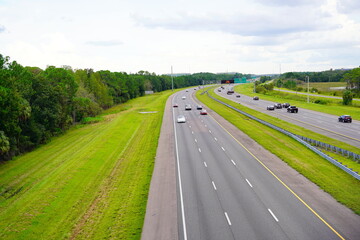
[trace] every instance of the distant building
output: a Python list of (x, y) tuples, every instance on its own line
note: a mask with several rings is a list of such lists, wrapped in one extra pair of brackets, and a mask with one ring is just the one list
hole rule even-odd
[(155, 92), (153, 91), (145, 91), (145, 95), (152, 94)]

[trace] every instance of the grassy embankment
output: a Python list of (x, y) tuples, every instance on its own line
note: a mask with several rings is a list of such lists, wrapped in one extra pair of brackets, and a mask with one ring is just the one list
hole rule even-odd
[[(106, 111), (101, 117), (102, 121), (92, 124), (75, 127), (62, 136), (55, 138), (49, 143), (31, 152), (0, 165), (0, 239), (140, 239), (146, 207), (148, 191), (152, 173), (165, 102), (172, 92), (168, 91), (135, 99)], [(157, 113), (140, 114), (143, 111), (157, 111)]]
[[(355, 213), (360, 214), (360, 181), (359, 181), (322, 158), (291, 138), (279, 132), (250, 119), (245, 116), (237, 112), (218, 103), (210, 98), (205, 94), (200, 96), (200, 90), (196, 95), (199, 100), (222, 116), (261, 145), (284, 161), (300, 173), (316, 184), (325, 191), (332, 195), (338, 201), (342, 203), (354, 211)], [(283, 124), (292, 125), (285, 122), (240, 105), (216, 95), (211, 89), (208, 93), (221, 100), (268, 122), (280, 122)], [(296, 126), (291, 126), (295, 129), (300, 128)], [(348, 160), (357, 166), (360, 165)], [(310, 131), (303, 129), (306, 133)]]
[[(353, 101), (351, 106), (346, 106), (342, 105), (342, 99), (330, 99), (332, 98), (310, 96), (310, 103), (307, 103), (307, 95), (293, 93), (289, 93), (277, 91), (269, 91), (267, 94), (263, 94), (255, 93), (262, 99), (270, 101), (283, 103), (284, 102), (290, 102), (290, 104), (298, 106), (298, 107), (312, 110), (326, 113), (336, 115), (335, 118), (336, 120), (338, 116), (346, 114), (351, 115), (354, 120), (360, 120), (360, 101)], [(242, 84), (235, 86), (235, 91), (241, 94), (251, 96), (255, 95), (253, 92), (253, 84)], [(319, 100), (327, 104), (315, 104), (314, 101)]]
[[(313, 88), (317, 89), (320, 92), (314, 94), (318, 94), (330, 96), (335, 96), (342, 97), (343, 90), (339, 89), (330, 89), (333, 87), (346, 87), (348, 83), (344, 82), (310, 82), (309, 85), (310, 90)], [(306, 93), (307, 91), (307, 82), (302, 82), (300, 83), (301, 84), (297, 83), (297, 87), (299, 87), (303, 88), (302, 91), (302, 92)], [(279, 88), (284, 90), (288, 90), (290, 89), (283, 88)]]

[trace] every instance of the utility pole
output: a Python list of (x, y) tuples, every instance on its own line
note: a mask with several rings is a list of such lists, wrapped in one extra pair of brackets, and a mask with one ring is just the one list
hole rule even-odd
[(172, 92), (174, 89), (173, 76), (173, 66), (171, 66), (171, 73), (172, 87)]
[(309, 103), (309, 76), (306, 76), (307, 80), (307, 94), (308, 92), (307, 97), (307, 103)]
[(256, 80), (254, 78), (254, 88), (253, 92), (256, 93)]

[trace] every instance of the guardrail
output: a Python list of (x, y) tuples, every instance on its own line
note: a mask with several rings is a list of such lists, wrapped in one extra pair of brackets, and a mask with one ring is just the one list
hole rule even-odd
[(360, 175), (356, 172), (341, 163), (329, 156), (319, 150), (315, 147), (308, 143), (304, 140), (299, 137), (299, 136), (279, 127), (260, 119), (253, 116), (228, 104), (223, 102), (220, 100), (213, 97), (206, 91), (207, 95), (212, 99), (236, 111), (252, 119), (280, 132), (294, 139), (302, 144), (314, 152), (327, 160), (333, 164), (354, 177), (359, 180), (360, 180)]
[(360, 155), (355, 153), (338, 147), (319, 141), (309, 138), (299, 135), (297, 135), (298, 137), (307, 142), (318, 147), (324, 148), (324, 149), (341, 154), (343, 155), (341, 156), (345, 156), (349, 158), (352, 158), (352, 160), (358, 163), (360, 163)]

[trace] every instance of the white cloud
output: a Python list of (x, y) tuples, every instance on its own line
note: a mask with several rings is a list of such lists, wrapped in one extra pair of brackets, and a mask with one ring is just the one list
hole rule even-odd
[[(355, 55), (359, 52), (360, 32), (359, 1), (341, 0), (276, 0), (272, 1), (260, 0), (255, 1), (249, 0), (175, 0), (171, 1), (159, 0), (147, 1), (143, 0), (125, 1), (108, 0), (96, 1), (79, 0), (75, 1), (65, 0), (58, 2), (39, 0), (30, 1), (22, 0), (0, 1), (0, 53), (9, 56), (23, 65), (39, 66), (43, 68), (47, 65), (69, 65), (76, 68), (108, 69), (114, 71), (136, 72), (142, 70), (159, 73), (169, 73), (171, 64), (176, 72), (198, 72), (202, 71), (219, 72), (234, 71), (252, 73), (277, 72), (281, 63), (283, 70), (325, 70), (324, 67), (337, 68), (359, 65)], [(335, 52), (341, 53), (334, 59)]]
[(97, 46), (111, 47), (113, 46), (122, 45), (123, 43), (122, 41), (116, 40), (106, 40), (102, 41), (87, 41), (86, 44)]

